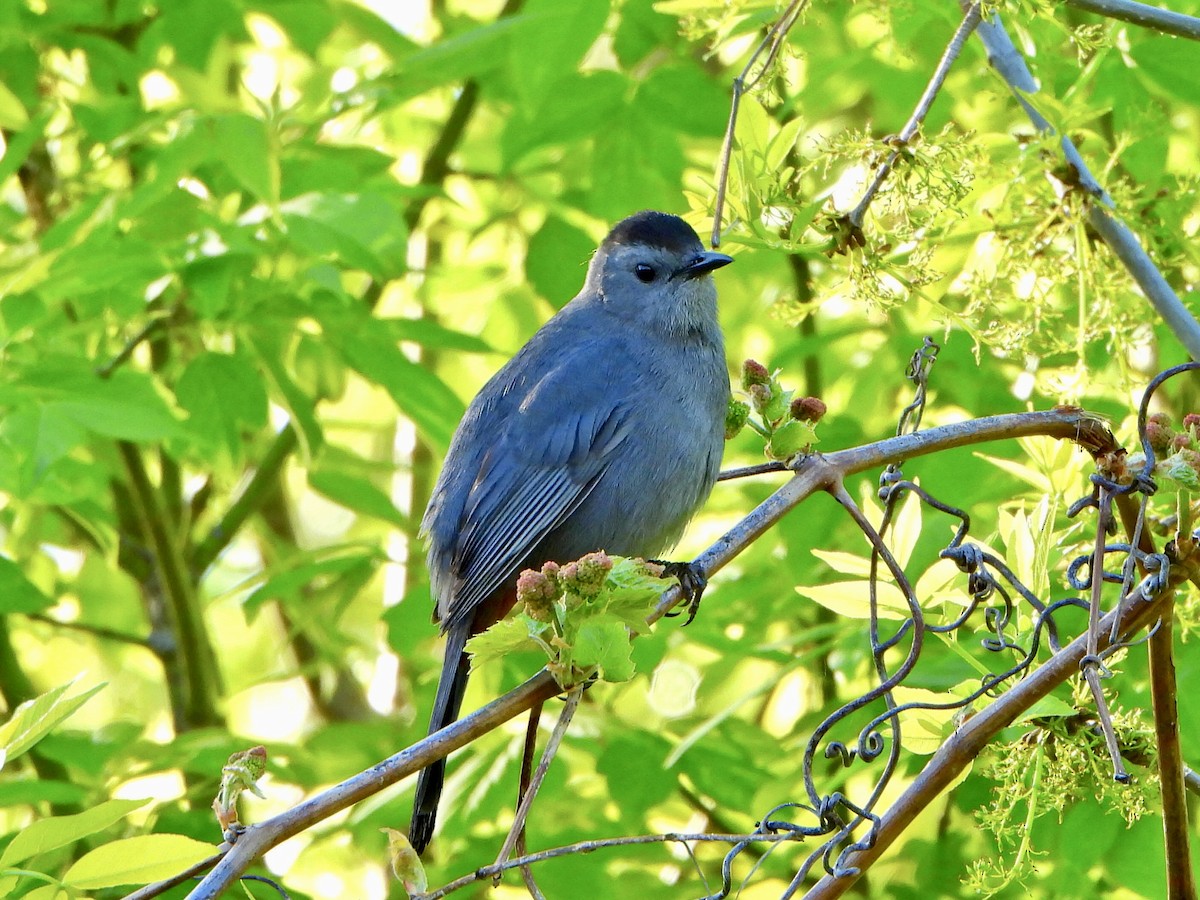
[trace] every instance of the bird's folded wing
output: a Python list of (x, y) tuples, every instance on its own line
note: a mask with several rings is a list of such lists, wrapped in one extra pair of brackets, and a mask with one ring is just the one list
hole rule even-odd
[(499, 587), (515, 578), (517, 570), (537, 544), (572, 513), (597, 485), (630, 432), (627, 406), (612, 402), (606, 384), (582, 397), (563, 369), (549, 372), (522, 402), (518, 413), (507, 417), (481, 461), (480, 470), (467, 496), (462, 521), (469, 524), (459, 533), (453, 557), (453, 596), (441, 620), (444, 629), (463, 619)]

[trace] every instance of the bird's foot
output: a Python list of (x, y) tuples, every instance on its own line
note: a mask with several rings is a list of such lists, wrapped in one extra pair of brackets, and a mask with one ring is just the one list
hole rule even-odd
[[(699, 609), (702, 596), (708, 584), (707, 578), (703, 570), (693, 562), (674, 562), (659, 560), (647, 560), (663, 567), (663, 575), (677, 578), (683, 595), (687, 602), (687, 619), (683, 624), (684, 628), (693, 621)], [(681, 614), (680, 611), (665, 613), (666, 617), (675, 617)]]

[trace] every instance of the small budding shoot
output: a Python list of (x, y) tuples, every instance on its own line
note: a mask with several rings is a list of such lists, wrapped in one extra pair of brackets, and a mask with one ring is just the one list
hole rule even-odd
[(597, 596), (604, 585), (605, 581), (614, 564), (605, 552), (601, 551), (588, 554), (576, 561), (567, 564), (559, 570), (559, 582), (566, 593), (568, 609)]
[(728, 405), (725, 422), (725, 439), (729, 440), (736, 436), (748, 422), (750, 414), (750, 408), (748, 404), (730, 397)]
[(559, 565), (551, 560), (544, 565), (540, 571), (524, 570), (519, 577), (517, 584), (517, 602), (531, 618), (541, 622), (554, 621), (554, 602), (560, 592), (558, 580)]
[(257, 785), (257, 781), (266, 772), (267, 752), (264, 746), (259, 745), (248, 750), (231, 754), (222, 770), (222, 778), (218, 794), (213, 802), (212, 807), (223, 832), (238, 823), (237, 802), (242, 792), (248, 791), (265, 800), (266, 796)]
[[(1147, 440), (1156, 455), (1155, 465), (1152, 475), (1164, 489), (1190, 493), (1200, 491), (1200, 414), (1190, 413), (1183, 418), (1183, 430), (1176, 432), (1173, 427), (1171, 417), (1165, 413), (1155, 413), (1148, 418), (1145, 430)], [(1131, 471), (1145, 464), (1144, 457), (1139, 453), (1130, 458), (1128, 466)]]
[(548, 657), (547, 669), (564, 688), (596, 675), (612, 683), (626, 681), (635, 674), (630, 643), (632, 633), (646, 630), (646, 618), (668, 586), (662, 566), (636, 559), (611, 557), (602, 550), (563, 564), (548, 562), (538, 570), (523, 570), (516, 585), (518, 615), (507, 617), (467, 642), (473, 668), (485, 660), (501, 658), (515, 652), (539, 650)]
[(409, 896), (424, 894), (428, 889), (428, 878), (422, 862), (404, 832), (384, 826), (379, 830), (387, 836), (389, 861), (394, 875), (401, 883)]
[(726, 440), (731, 439), (747, 425), (766, 439), (765, 454), (771, 459), (785, 461), (807, 452), (818, 440), (814, 427), (827, 411), (826, 403), (815, 397), (794, 397), (794, 391), (785, 390), (778, 380), (778, 372), (772, 373), (764, 364), (752, 359), (746, 359), (742, 367), (741, 386), (749, 402), (731, 399), (726, 418)]

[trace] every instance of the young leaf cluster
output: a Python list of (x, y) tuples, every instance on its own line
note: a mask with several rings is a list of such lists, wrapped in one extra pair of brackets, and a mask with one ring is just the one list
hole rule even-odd
[(549, 670), (564, 689), (581, 683), (594, 676), (609, 682), (627, 682), (635, 673), (631, 642), (636, 633), (647, 630), (645, 619), (666, 587), (660, 567), (637, 558), (611, 557), (601, 551), (564, 565), (549, 561), (539, 571), (524, 570), (517, 585), (518, 611), (467, 642), (474, 667), (519, 651), (537, 649), (545, 653)]

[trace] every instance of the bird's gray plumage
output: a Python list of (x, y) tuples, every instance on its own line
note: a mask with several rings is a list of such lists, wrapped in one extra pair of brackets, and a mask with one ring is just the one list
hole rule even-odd
[[(457, 430), (422, 523), (437, 618), (449, 636), (446, 660), (431, 727), (440, 728), (456, 717), (463, 684), (461, 649), (481, 607), (512, 587), (520, 570), (552, 560), (566, 562), (598, 549), (620, 555), (652, 556), (673, 544), (713, 486), (721, 459), (729, 384), (710, 270), (730, 261), (725, 255), (706, 253), (694, 231), (681, 218), (646, 211), (618, 223), (593, 256), (582, 291), (538, 331), (474, 398)], [(412, 841), (419, 851), (431, 833), (442, 771), (437, 769), (425, 791), (419, 786)]]

